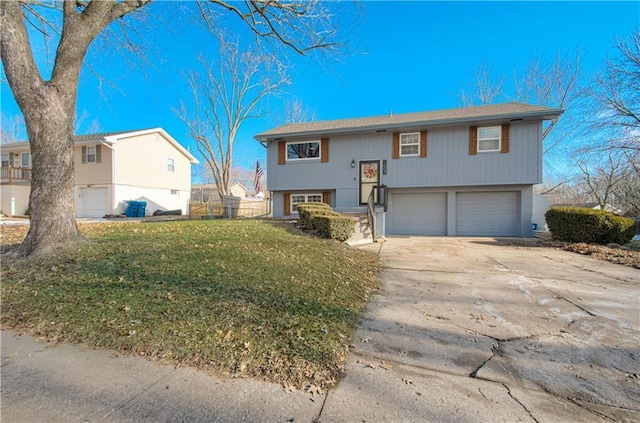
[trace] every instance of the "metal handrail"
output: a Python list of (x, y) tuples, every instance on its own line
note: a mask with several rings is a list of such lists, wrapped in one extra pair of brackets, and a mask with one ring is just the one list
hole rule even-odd
[(376, 227), (374, 206), (375, 202), (375, 187), (371, 191), (367, 200), (367, 221), (371, 229), (372, 233), (373, 241), (376, 242)]

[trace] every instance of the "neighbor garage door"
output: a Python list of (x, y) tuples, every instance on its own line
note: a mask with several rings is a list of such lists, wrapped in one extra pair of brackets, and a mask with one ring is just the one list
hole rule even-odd
[(446, 218), (446, 193), (390, 193), (389, 223), (388, 234), (445, 235), (447, 223)]
[(82, 188), (81, 193), (82, 209), (79, 217), (103, 217), (107, 212), (107, 204), (108, 200), (107, 195), (107, 187), (102, 188)]
[(456, 196), (456, 234), (460, 236), (520, 236), (520, 219), (519, 192), (458, 192)]

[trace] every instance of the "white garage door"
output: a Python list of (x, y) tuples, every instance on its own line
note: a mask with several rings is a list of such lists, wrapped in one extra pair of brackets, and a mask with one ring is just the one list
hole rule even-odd
[(446, 193), (390, 193), (389, 222), (389, 228), (388, 233), (393, 234), (430, 235), (445, 235), (447, 226), (446, 197)]
[(456, 193), (456, 234), (460, 236), (520, 236), (520, 217), (519, 192), (470, 192), (470, 193)]
[(107, 206), (108, 200), (106, 187), (102, 188), (81, 188), (81, 196), (82, 208), (79, 217), (104, 217), (107, 213)]

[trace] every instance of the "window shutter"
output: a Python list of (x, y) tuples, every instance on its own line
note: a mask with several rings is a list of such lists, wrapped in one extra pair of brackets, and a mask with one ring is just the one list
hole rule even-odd
[(323, 203), (330, 205), (331, 205), (331, 192), (323, 192), (322, 195), (322, 199)]
[(15, 153), (11, 152), (9, 154), (9, 167), (14, 167), (14, 154)]
[(427, 156), (427, 131), (426, 130), (420, 132), (420, 157), (422, 158), (426, 158)]
[(281, 165), (286, 163), (286, 142), (284, 141), (279, 141), (278, 148), (278, 164)]
[(84, 163), (82, 164), (87, 163), (86, 152), (86, 146), (82, 146), (81, 151), (81, 157), (82, 155), (81, 162)]
[(284, 196), (284, 215), (287, 216), (291, 215), (291, 194), (289, 193), (285, 193)]
[(469, 129), (469, 155), (476, 155), (477, 153), (477, 127), (472, 125)]
[(393, 133), (393, 143), (392, 158), (397, 160), (400, 156), (400, 134), (398, 133)]
[(321, 150), (321, 162), (329, 162), (329, 138), (321, 138), (320, 148)]
[(96, 145), (96, 163), (101, 163), (101, 145)]
[(501, 153), (509, 153), (510, 146), (510, 142), (509, 138), (510, 128), (509, 124), (503, 124), (501, 130)]

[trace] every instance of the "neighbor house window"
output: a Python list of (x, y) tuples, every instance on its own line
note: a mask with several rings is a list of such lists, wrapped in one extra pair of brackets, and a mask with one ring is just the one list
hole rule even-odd
[(170, 172), (174, 172), (175, 170), (175, 164), (174, 159), (170, 158), (168, 158), (167, 161), (167, 170)]
[(30, 154), (28, 153), (22, 153), (21, 156), (21, 164), (23, 168), (30, 168)]
[(291, 194), (291, 213), (297, 213), (298, 209), (297, 210), (298, 204), (312, 202), (322, 202), (322, 194)]
[(97, 161), (97, 157), (96, 146), (87, 146), (86, 149), (86, 163), (96, 163)]
[(309, 141), (307, 142), (295, 142), (287, 143), (286, 146), (287, 161), (306, 160), (313, 159), (317, 159), (321, 158), (320, 153), (320, 141)]
[(179, 193), (179, 191), (174, 189), (171, 190), (171, 195), (178, 195)]
[(482, 127), (478, 128), (478, 152), (492, 152), (501, 150), (501, 126), (495, 126), (493, 127)]
[(10, 165), (10, 155), (8, 154), (2, 154), (1, 157), (1, 166), (4, 167), (9, 167)]
[(420, 133), (406, 133), (404, 134), (400, 134), (400, 156), (418, 156), (420, 152)]

